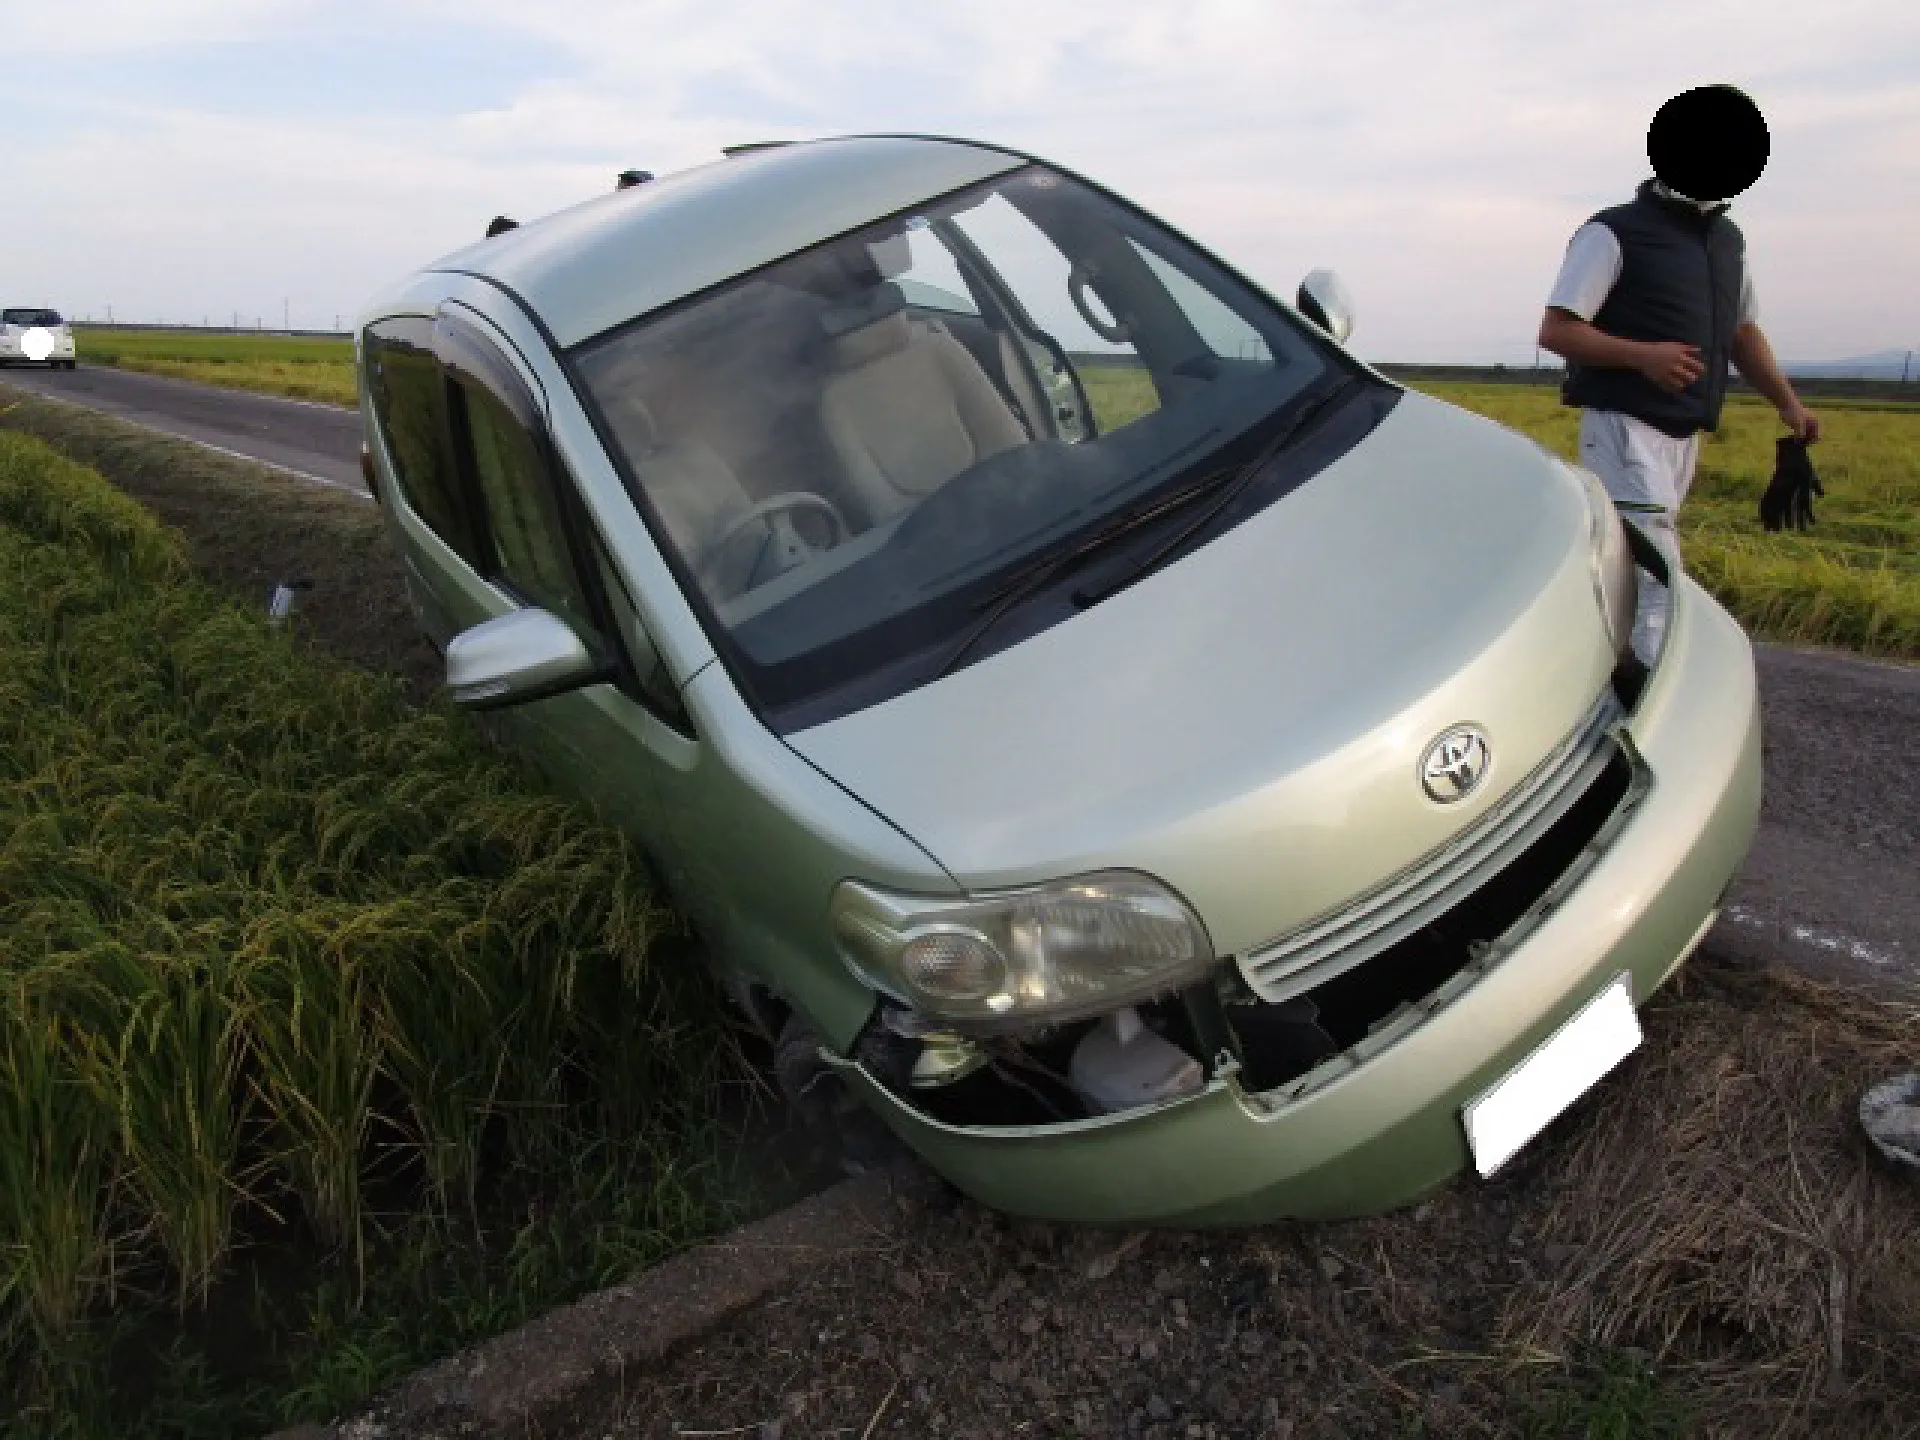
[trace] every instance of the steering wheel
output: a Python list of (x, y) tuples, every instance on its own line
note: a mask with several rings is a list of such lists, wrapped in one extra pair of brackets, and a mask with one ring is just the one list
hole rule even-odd
[[(778, 560), (776, 574), (792, 568), (811, 555), (846, 542), (850, 529), (840, 511), (825, 497), (815, 492), (780, 492), (756, 502), (733, 519), (709, 549), (704, 569), (713, 570), (734, 539), (755, 522), (766, 521), (769, 531), (769, 543)], [(816, 546), (804, 538), (792, 522), (793, 513), (804, 510), (824, 514), (832, 528), (826, 546)], [(764, 548), (749, 574), (759, 571)]]
[(1130, 338), (1131, 326), (1123, 319), (1110, 323), (1100, 318), (1089, 303), (1087, 291), (1090, 281), (1097, 272), (1093, 267), (1083, 262), (1075, 262), (1071, 267), (1067, 282), (1069, 297), (1082, 319), (1096, 335), (1112, 344), (1123, 344)]

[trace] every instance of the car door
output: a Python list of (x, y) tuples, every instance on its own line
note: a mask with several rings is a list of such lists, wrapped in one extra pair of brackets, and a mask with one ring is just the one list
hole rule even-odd
[(484, 515), (481, 576), (500, 601), (493, 615), (531, 604), (562, 618), (611, 669), (615, 680), (501, 712), (501, 719), (535, 760), (558, 782), (649, 843), (662, 841), (653, 768), (658, 751), (677, 743), (688, 722), (672, 685), (548, 436), (545, 403), (534, 379), (516, 366), (480, 316), (443, 313), (435, 325), (435, 347), (448, 376), (448, 418), (455, 462)]
[[(435, 522), (409, 531), (410, 577), (446, 638), (515, 609), (537, 606), (564, 620), (608, 667), (611, 681), (496, 712), (492, 719), (502, 737), (565, 791), (583, 800), (649, 848), (662, 843), (655, 769), (661, 751), (691, 744), (681, 703), (549, 439), (545, 397), (537, 381), (488, 321), (463, 307), (448, 305), (425, 327), (406, 327), (409, 345), (431, 356), (433, 376), (407, 375), (398, 386), (426, 396), (417, 409), (435, 414), (436, 426), (422, 424), (418, 447), (389, 428), (397, 478), (426, 476), (436, 488), (418, 487)], [(437, 454), (422, 453), (429, 428), (437, 431)], [(382, 357), (392, 385), (392, 357)]]

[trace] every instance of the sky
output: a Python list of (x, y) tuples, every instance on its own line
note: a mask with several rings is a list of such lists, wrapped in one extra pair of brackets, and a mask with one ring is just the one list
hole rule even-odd
[(1646, 177), (1646, 124), (1664, 99), (1691, 86), (1725, 80), (1748, 90), (1768, 118), (1773, 148), (1766, 174), (1737, 202), (1766, 330), (1783, 359), (1810, 363), (1920, 345), (1920, 7), (1907, 0), (1652, 0), (1585, 5), (1478, 0), (1100, 0), (1078, 6), (1002, 0), (379, 0), (0, 0), (0, 299), (97, 319), (346, 326), (377, 287), (479, 236), (495, 213), (528, 219), (609, 189), (619, 169), (681, 170), (741, 142), (895, 130), (978, 137), (1053, 159), (1137, 201), (1285, 298), (1312, 267), (1337, 269), (1357, 304), (1354, 349), (1371, 360), (1530, 363), (1541, 307), (1572, 229)]

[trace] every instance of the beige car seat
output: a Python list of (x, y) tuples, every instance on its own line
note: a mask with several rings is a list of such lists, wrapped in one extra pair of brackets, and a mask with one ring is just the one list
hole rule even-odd
[(691, 437), (663, 443), (649, 408), (639, 398), (625, 394), (607, 405), (608, 416), (645, 490), (679, 554), (720, 599), (737, 594), (748, 586), (770, 533), (765, 519), (749, 524), (720, 552), (720, 543), (731, 526), (751, 508), (751, 500), (727, 464), (705, 442)]
[(854, 303), (830, 310), (822, 323), (829, 336), (829, 372), (820, 397), (821, 425), (851, 493), (865, 509), (870, 523), (880, 523), (912, 505), (979, 461), (1025, 442), (1024, 430), (967, 349), (949, 334), (909, 325), (899, 287), (883, 282)]

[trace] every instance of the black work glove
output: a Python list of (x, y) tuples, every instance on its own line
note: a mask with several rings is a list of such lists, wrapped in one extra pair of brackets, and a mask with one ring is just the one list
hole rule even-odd
[(1806, 442), (1793, 435), (1776, 440), (1776, 464), (1772, 480), (1760, 501), (1760, 520), (1767, 531), (1778, 531), (1784, 528), (1804, 530), (1813, 524), (1812, 497), (1826, 494), (1811, 464)]

